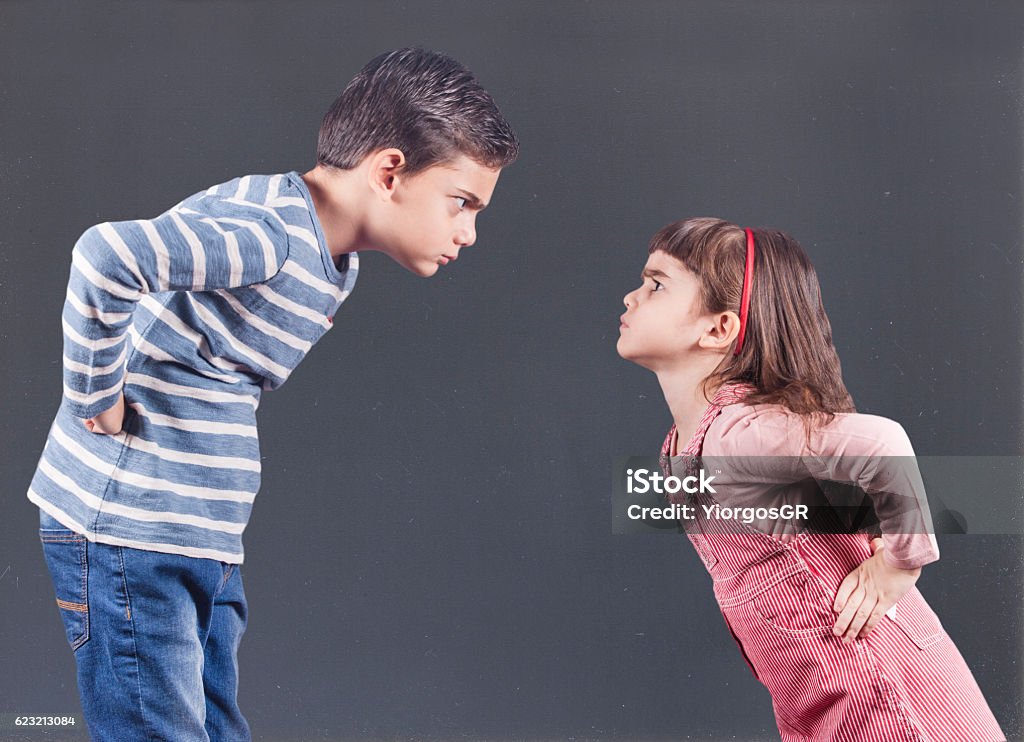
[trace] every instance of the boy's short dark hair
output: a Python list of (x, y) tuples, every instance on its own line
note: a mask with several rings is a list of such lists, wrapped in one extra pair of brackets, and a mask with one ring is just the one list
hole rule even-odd
[(512, 163), (518, 156), (518, 140), (491, 97), (468, 69), (455, 60), (441, 54), (417, 48), (404, 48), (375, 57), (353, 78), (325, 115), (318, 133), (317, 163), (350, 170), (372, 152), (391, 147), (401, 150), (407, 161), (402, 171), (411, 174), (438, 163), (447, 162), (462, 154), (487, 167), (500, 168)]

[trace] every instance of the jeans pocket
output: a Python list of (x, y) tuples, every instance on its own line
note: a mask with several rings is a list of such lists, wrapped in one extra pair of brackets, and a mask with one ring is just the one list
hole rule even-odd
[(56, 599), (69, 643), (74, 652), (89, 639), (89, 630), (87, 540), (84, 536), (64, 527), (50, 527), (55, 522), (40, 526), (39, 533), (45, 558), (55, 589)]

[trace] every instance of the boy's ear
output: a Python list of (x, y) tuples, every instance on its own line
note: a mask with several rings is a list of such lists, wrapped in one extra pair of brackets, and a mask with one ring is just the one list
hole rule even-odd
[(395, 186), (400, 176), (400, 170), (406, 163), (406, 159), (402, 151), (396, 148), (387, 148), (368, 155), (368, 180), (371, 189), (384, 200), (389, 200), (394, 193)]

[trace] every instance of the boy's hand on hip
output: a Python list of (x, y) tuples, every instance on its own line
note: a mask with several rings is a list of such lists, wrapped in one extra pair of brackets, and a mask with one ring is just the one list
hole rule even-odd
[(833, 607), (834, 611), (839, 614), (833, 629), (835, 635), (842, 636), (845, 643), (867, 636), (886, 613), (914, 586), (921, 572), (920, 567), (910, 570), (893, 567), (884, 560), (884, 544), (881, 538), (874, 538), (871, 542), (872, 555), (847, 575), (839, 587)]
[(123, 390), (119, 395), (117, 401), (114, 406), (92, 418), (84, 420), (84, 425), (89, 431), (94, 433), (111, 435), (120, 433), (123, 427), (125, 408), (125, 402)]

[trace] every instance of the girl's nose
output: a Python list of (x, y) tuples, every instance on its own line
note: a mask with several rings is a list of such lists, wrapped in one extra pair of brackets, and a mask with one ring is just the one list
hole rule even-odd
[(634, 292), (629, 292), (624, 296), (623, 301), (624, 304), (627, 309), (631, 309), (631, 298)]

